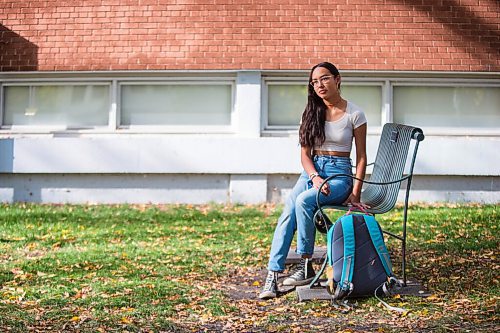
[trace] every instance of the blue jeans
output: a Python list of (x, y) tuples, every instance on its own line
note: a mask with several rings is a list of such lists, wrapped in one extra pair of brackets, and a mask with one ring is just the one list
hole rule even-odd
[[(284, 210), (278, 220), (273, 238), (268, 266), (268, 270), (272, 271), (281, 272), (285, 269), (285, 261), (287, 256), (296, 230), (297, 230), (297, 246), (296, 253), (303, 255), (312, 255), (314, 251), (314, 245), (316, 233), (316, 229), (313, 220), (314, 214), (317, 208), (316, 201), (317, 189), (312, 188), (312, 183), (309, 179), (307, 173), (303, 171), (294, 187), (285, 204)], [(346, 157), (326, 156), (314, 156), (313, 161), (317, 172), (323, 179), (334, 174), (352, 174), (352, 166), (350, 158)], [(322, 194), (319, 201), (323, 204), (341, 204), (347, 199), (352, 190), (352, 178), (343, 176), (345, 177), (336, 177), (329, 181), (330, 193), (328, 196)]]

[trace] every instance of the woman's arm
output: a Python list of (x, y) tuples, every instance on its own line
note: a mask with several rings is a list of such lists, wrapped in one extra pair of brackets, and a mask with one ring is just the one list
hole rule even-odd
[(301, 147), (301, 163), (304, 169), (308, 175), (310, 175), (316, 173), (316, 170), (313, 163), (312, 158), (312, 152), (310, 147)]
[[(366, 141), (367, 127), (366, 123), (354, 129), (354, 136), (356, 148), (356, 178), (364, 179), (365, 175), (367, 162), (366, 149)], [(362, 186), (362, 182), (355, 180), (352, 192), (344, 204), (353, 204), (360, 203), (360, 198)]]
[[(319, 176), (315, 168), (312, 158), (312, 151), (310, 147), (301, 147), (301, 164), (311, 180), (314, 188), (318, 189), (323, 182), (325, 180)], [(330, 194), (330, 189), (328, 183), (322, 187), (322, 192), (326, 195)]]

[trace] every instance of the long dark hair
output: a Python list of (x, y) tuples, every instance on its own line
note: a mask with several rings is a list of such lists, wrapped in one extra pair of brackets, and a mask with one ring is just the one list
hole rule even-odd
[(310, 84), (312, 79), (312, 74), (315, 69), (319, 67), (323, 67), (329, 70), (334, 77), (340, 76), (338, 69), (332, 64), (328, 62), (323, 62), (312, 67), (309, 77), (308, 92), (308, 101), (302, 116), (302, 120), (299, 131), (299, 142), (302, 147), (308, 147), (312, 148), (315, 146), (321, 146), (325, 140), (325, 135), (326, 107), (322, 99), (316, 94), (312, 85)]

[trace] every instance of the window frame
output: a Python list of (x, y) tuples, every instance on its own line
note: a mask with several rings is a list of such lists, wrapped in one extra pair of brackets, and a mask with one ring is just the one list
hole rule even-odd
[[(91, 134), (176, 134), (180, 133), (191, 134), (237, 134), (236, 93), (236, 77), (237, 71), (191, 71), (178, 73), (174, 71), (127, 71), (125, 72), (60, 72), (56, 73), (50, 72), (24, 72), (0, 73), (0, 134), (47, 134), (68, 135)], [(169, 125), (148, 125), (120, 126), (120, 84), (139, 81), (143, 84), (165, 84), (163, 83), (189, 85), (212, 84), (229, 85), (231, 98), (230, 125), (187, 125), (183, 126)], [(30, 86), (69, 85), (88, 85), (93, 84), (109, 86), (108, 126), (94, 126), (34, 125), (3, 125), (4, 107), (4, 86)]]
[[(110, 124), (113, 98), (112, 89), (112, 82), (108, 80), (85, 80), (63, 79), (59, 80), (55, 79), (49, 80), (12, 80), (1, 82), (0, 87), (0, 132), (30, 133), (75, 132), (86, 132), (91, 131), (100, 132), (110, 130)], [(54, 86), (69, 86), (87, 86), (91, 85), (108, 87), (108, 98), (107, 125), (85, 126), (51, 125), (4, 125), (4, 120), (5, 108), (4, 101), (5, 87), (27, 87), (30, 91), (33, 87)]]
[(269, 85), (288, 85), (292, 86), (303, 85), (307, 85), (308, 78), (298, 77), (280, 77), (264, 78), (263, 76), (261, 87), (262, 91), (261, 106), (261, 112), (262, 116), (261, 125), (261, 131), (263, 134), (268, 133), (274, 133), (278, 134), (279, 132), (286, 133), (298, 133), (298, 124), (292, 126), (288, 125), (269, 125)]
[(341, 91), (343, 85), (354, 86), (373, 86), (380, 87), (381, 91), (381, 103), (379, 113), (380, 111), (380, 125), (372, 125), (368, 124), (368, 134), (377, 133), (381, 133), (383, 125), (387, 122), (386, 119), (388, 119), (390, 110), (388, 107), (388, 100), (390, 95), (386, 89), (387, 81), (375, 78), (369, 80), (365, 79), (355, 78), (346, 78), (342, 76)]
[[(443, 79), (445, 78), (435, 79), (429, 78), (427, 79), (411, 78), (405, 79), (394, 79), (390, 80), (391, 99), (390, 102), (391, 109), (390, 116), (390, 121), (393, 121), (394, 117), (394, 88), (399, 86), (404, 87), (425, 87), (474, 88), (500, 88), (500, 82), (497, 80), (487, 80), (467, 79)], [(437, 136), (500, 136), (500, 128), (494, 127), (449, 127), (438, 126), (434, 127), (424, 127), (426, 135)]]
[[(261, 108), (262, 112), (261, 129), (262, 136), (270, 136), (297, 135), (299, 128), (299, 123), (295, 126), (277, 125), (269, 125), (269, 85), (291, 85), (308, 84), (308, 78), (307, 74), (304, 76), (294, 76), (290, 77), (284, 76), (263, 76), (261, 86), (262, 91)], [(387, 88), (388, 84), (387, 80), (382, 78), (369, 78), (347, 77), (342, 74), (342, 85), (357, 86), (377, 86), (381, 88), (381, 95), (380, 116), (381, 122), (380, 126), (369, 126), (368, 130), (368, 134), (374, 134), (381, 133), (382, 127), (390, 117), (390, 109), (389, 102), (391, 97), (390, 92)]]
[[(238, 77), (247, 70), (189, 70), (185, 71), (169, 70), (148, 71), (144, 70), (130, 71), (72, 71), (50, 72), (46, 71), (26, 72), (0, 72), (0, 135), (46, 134), (52, 135), (117, 134), (174, 134), (178, 133), (195, 134), (221, 134), (244, 135), (241, 110), (237, 96), (247, 83), (238, 81)], [(162, 82), (188, 84), (198, 84), (214, 82), (231, 85), (231, 125), (216, 126), (212, 125), (206, 126), (195, 125), (191, 126), (167, 125), (133, 125), (127, 129), (120, 125), (120, 84), (130, 82), (142, 82), (146, 84), (154, 82)], [(56, 85), (57, 84), (86, 85), (90, 84), (109, 85), (110, 98), (108, 126), (84, 127), (74, 127), (47, 125), (3, 125), (4, 107), (4, 86)], [(392, 71), (341, 70), (343, 82), (350, 85), (382, 85), (381, 125), (392, 121), (394, 117), (393, 102), (394, 86), (423, 86), (436, 85), (452, 87), (500, 87), (500, 72)], [(255, 118), (259, 117), (260, 129), (256, 135), (264, 136), (295, 136), (298, 132), (298, 126), (268, 126), (268, 84), (302, 84), (307, 85), (309, 70), (251, 70), (260, 74), (260, 113)], [(467, 128), (434, 127), (425, 129), (426, 135), (437, 136), (500, 136), (500, 128)], [(382, 126), (369, 126), (367, 134), (380, 135)]]
[[(117, 110), (115, 127), (119, 132), (136, 133), (154, 132), (165, 133), (198, 133), (215, 134), (219, 133), (223, 134), (236, 133), (236, 127), (235, 104), (236, 82), (235, 77), (230, 79), (226, 77), (211, 77), (191, 78), (174, 77), (170, 78), (159, 78), (155, 79), (149, 78), (144, 78), (140, 79), (134, 78), (130, 78), (122, 79), (117, 81), (116, 100)], [(121, 104), (122, 86), (126, 85), (146, 86), (151, 85), (171, 85), (175, 86), (204, 85), (225, 85), (231, 88), (230, 94), (231, 98), (230, 103), (230, 121), (229, 125), (125, 125), (121, 124)]]

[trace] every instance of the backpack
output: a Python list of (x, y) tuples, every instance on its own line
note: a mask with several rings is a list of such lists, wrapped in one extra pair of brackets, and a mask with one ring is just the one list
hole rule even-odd
[(390, 256), (385, 245), (382, 230), (373, 216), (368, 214), (352, 214), (348, 213), (337, 220), (333, 226), (328, 229), (327, 236), (327, 260), (329, 268), (327, 270), (328, 281), (327, 290), (332, 296), (332, 301), (336, 302), (344, 300), (348, 297), (377, 296), (378, 289), (390, 281), (395, 279), (393, 274)]

